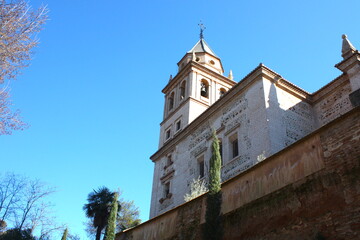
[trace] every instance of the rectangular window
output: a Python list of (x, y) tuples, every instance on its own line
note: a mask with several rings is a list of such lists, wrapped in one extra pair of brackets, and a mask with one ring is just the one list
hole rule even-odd
[(219, 149), (221, 160), (221, 165), (223, 165), (223, 148), (222, 141), (219, 141)]
[(232, 156), (233, 158), (238, 156), (239, 155), (238, 144), (238, 139), (236, 139), (238, 138), (234, 139), (231, 141), (232, 151)]
[(164, 184), (164, 198), (167, 198), (168, 194), (169, 196), (170, 190), (170, 182), (168, 182)]
[(202, 157), (198, 158), (199, 172), (200, 179), (201, 178), (203, 178), (205, 174), (204, 158), (204, 156), (200, 156)]
[(167, 161), (166, 165), (169, 166), (173, 163), (172, 160), (172, 156), (170, 153), (167, 157)]
[(166, 140), (170, 138), (171, 134), (171, 129), (168, 129), (166, 132), (165, 140), (166, 138)]
[(179, 131), (181, 127), (181, 120), (179, 120), (176, 124), (176, 131)]

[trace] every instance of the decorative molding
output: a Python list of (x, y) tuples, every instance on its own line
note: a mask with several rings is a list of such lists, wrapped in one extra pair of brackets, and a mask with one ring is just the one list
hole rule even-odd
[(191, 136), (189, 147), (188, 149), (190, 150), (192, 149), (203, 141), (205, 140), (205, 142), (210, 135), (211, 137), (211, 131), (210, 127), (209, 122), (206, 122), (206, 123), (198, 128)]
[(164, 182), (168, 180), (173, 177), (175, 171), (174, 169), (170, 169), (172, 170), (168, 172), (163, 175), (160, 179), (161, 182)]

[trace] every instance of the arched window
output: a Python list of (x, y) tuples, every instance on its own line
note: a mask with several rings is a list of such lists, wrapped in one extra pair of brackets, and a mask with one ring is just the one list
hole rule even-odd
[(185, 97), (186, 83), (186, 81), (183, 81), (180, 87), (180, 100), (184, 99)]
[(224, 88), (220, 88), (219, 93), (221, 98), (226, 92), (226, 90)]
[(209, 96), (209, 85), (207, 81), (206, 80), (202, 80), (201, 82), (201, 86), (200, 91), (202, 97), (204, 97), (208, 98)]
[(169, 110), (173, 109), (174, 105), (174, 92), (172, 92), (169, 98)]

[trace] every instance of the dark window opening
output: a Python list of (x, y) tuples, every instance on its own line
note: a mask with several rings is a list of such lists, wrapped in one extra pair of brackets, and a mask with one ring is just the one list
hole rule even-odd
[(180, 130), (181, 126), (181, 120), (179, 120), (176, 124), (176, 131)]
[(170, 97), (169, 98), (169, 110), (173, 109), (174, 105), (174, 93), (171, 93)]
[(168, 183), (165, 183), (164, 188), (164, 198), (168, 198), (167, 197), (170, 193), (170, 182), (166, 182)]
[(204, 164), (204, 160), (203, 159), (199, 161), (199, 174), (200, 178), (203, 178), (205, 174)]
[(173, 156), (169, 155), (167, 157), (167, 166), (170, 166), (173, 162), (172, 161), (172, 157)]
[(238, 139), (236, 139), (231, 142), (232, 146), (232, 156), (233, 158), (238, 156), (239, 155), (238, 144)]
[(170, 129), (166, 131), (166, 139), (169, 139), (171, 134), (171, 133)]
[(223, 146), (221, 141), (219, 141), (219, 149), (221, 160), (221, 165), (223, 165)]

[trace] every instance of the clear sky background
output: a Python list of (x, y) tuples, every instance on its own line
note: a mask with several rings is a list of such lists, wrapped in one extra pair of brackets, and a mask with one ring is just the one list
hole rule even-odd
[(215, 53), (221, 58), (226, 76), (231, 68), (236, 81), (240, 80), (261, 62), (304, 90), (314, 92), (342, 73), (333, 66), (341, 60), (341, 34), (346, 33), (353, 45), (360, 47), (359, 14), (360, 0), (324, 1), (271, 1), (159, 0), (148, 1), (144, 0), (131, 1), (115, 0), (31, 0), (30, 4), (36, 7), (43, 3), (48, 5), (50, 19), (39, 36), (41, 41), (30, 67), (11, 85), (14, 108), (21, 109), (24, 120), (32, 126), (25, 131), (15, 132), (10, 136), (0, 136), (0, 173), (13, 172), (41, 180), (58, 189), (51, 199), (55, 205), (55, 213), (59, 222), (67, 224), (71, 232), (86, 239), (83, 222), (87, 221), (82, 208), (90, 191), (101, 186), (106, 186), (113, 190), (122, 189), (124, 199), (135, 201), (141, 212), (141, 219), (148, 220), (154, 164), (148, 159), (158, 148), (159, 124), (162, 119), (164, 97), (161, 91), (168, 81), (170, 74), (177, 75), (177, 63), (193, 46), (199, 39), (199, 20), (206, 24), (205, 39)]

